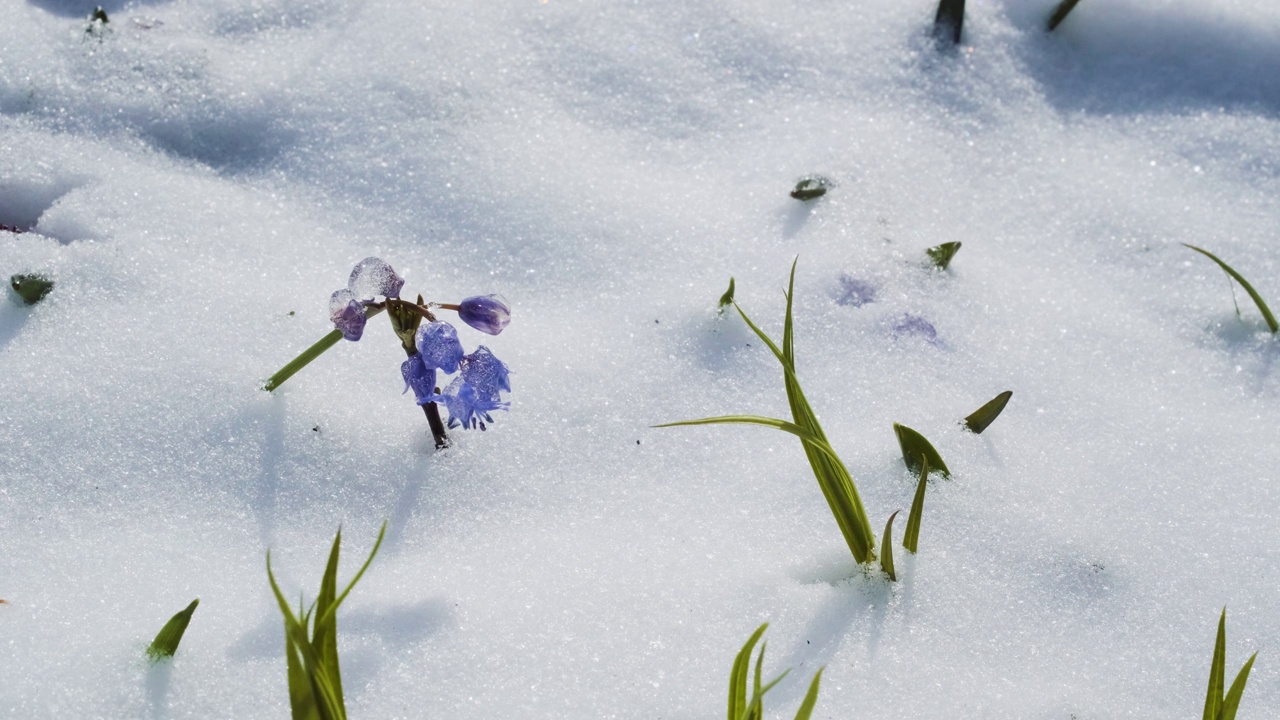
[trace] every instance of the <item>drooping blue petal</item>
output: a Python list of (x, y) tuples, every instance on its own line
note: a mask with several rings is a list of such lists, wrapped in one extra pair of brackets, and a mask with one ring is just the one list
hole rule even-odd
[(459, 363), (463, 356), (463, 349), (457, 337), (456, 329), (447, 322), (437, 321), (420, 325), (415, 336), (416, 346), (427, 367), (437, 368), (450, 375), (457, 371)]
[(509, 409), (510, 403), (486, 399), (479, 396), (475, 387), (458, 375), (442, 394), (434, 396), (435, 401), (443, 403), (449, 412), (449, 428), (461, 427), (465, 429), (486, 429), (485, 422), (492, 423), (491, 411)]
[(469, 297), (460, 302), (458, 313), (460, 318), (468, 325), (482, 332), (492, 335), (498, 335), (510, 322), (510, 308), (501, 296), (494, 294), (489, 295)]
[(417, 404), (422, 405), (432, 401), (435, 396), (436, 368), (427, 368), (420, 354), (415, 354), (402, 363), (401, 372), (404, 379), (406, 393), (411, 387), (414, 391)]
[(367, 319), (363, 306), (358, 302), (350, 291), (344, 289), (333, 292), (329, 303), (330, 317), (336, 328), (342, 332), (345, 339), (352, 341), (357, 341), (361, 338)]
[(385, 261), (375, 257), (369, 257), (359, 262), (353, 269), (349, 278), (348, 287), (357, 300), (364, 302), (372, 301), (379, 296), (397, 299), (405, 281)]
[(462, 364), (462, 377), (474, 387), (479, 397), (484, 400), (495, 401), (499, 399), (498, 390), (511, 392), (508, 367), (493, 355), (486, 346), (481, 345), (471, 354), (466, 356)]

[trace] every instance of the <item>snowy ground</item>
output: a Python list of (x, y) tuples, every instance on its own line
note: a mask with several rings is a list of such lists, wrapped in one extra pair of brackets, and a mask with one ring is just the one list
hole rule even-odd
[[(344, 678), (352, 718), (720, 718), (731, 661), (754, 627), (769, 620), (767, 670), (795, 669), (769, 697), (770, 717), (791, 718), (814, 670), (826, 666), (816, 718), (1175, 718), (1201, 713), (1218, 612), (1227, 605), (1228, 676), (1259, 649), (1240, 718), (1280, 717), (1280, 345), (1240, 289), (1238, 319), (1224, 273), (1179, 242), (1210, 248), (1280, 306), (1280, 5), (1266, 0), (1085, 0), (1054, 35), (1042, 31), (1052, 0), (973, 0), (959, 50), (938, 53), (927, 36), (935, 7), (925, 0), (387, 2), (383, 0), (105, 1), (110, 31), (97, 40), (83, 32), (90, 5), (74, 0), (9, 0), (0, 35), (0, 223), (32, 230), (0, 234), (0, 276), (42, 271), (57, 285), (36, 307), (0, 300), (0, 599), (0, 717), (287, 717), (282, 627), (265, 575), (267, 548), (286, 593), (315, 593), (332, 533), (342, 524), (347, 578), (388, 518), (388, 542), (339, 615)], [(484, 341), (513, 369), (512, 412), (436, 454), (420, 411), (400, 390), (401, 349), (381, 318), (268, 395), (261, 380), (328, 331), (327, 300), (360, 258), (382, 256), (431, 301), (499, 291), (514, 305), (513, 324), (497, 339), (461, 330), (467, 348)], [(913, 494), (890, 426), (897, 420), (930, 436), (955, 474), (930, 488), (917, 558), (900, 556), (897, 585), (855, 567), (794, 437), (750, 427), (651, 429), (655, 423), (726, 413), (787, 414), (780, 367), (738, 319), (714, 311), (732, 274), (740, 303), (768, 331), (780, 334), (786, 273), (795, 256), (798, 376), (859, 486), (876, 529)], [(148, 668), (142, 652), (164, 621), (196, 596), (202, 600), (174, 662)], [(1003, 389), (1015, 392), (1007, 411), (980, 437), (955, 422)], [(796, 178), (819, 171), (838, 185), (811, 205), (787, 197)], [(948, 240), (965, 244), (946, 274), (922, 268), (923, 249)], [(846, 277), (875, 289), (872, 303), (848, 303)], [(893, 329), (908, 315), (929, 321), (937, 337)]]

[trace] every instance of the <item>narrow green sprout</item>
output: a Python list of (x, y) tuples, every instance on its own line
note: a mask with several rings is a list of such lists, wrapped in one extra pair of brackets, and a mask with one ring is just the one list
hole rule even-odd
[(901, 511), (896, 510), (890, 516), (885, 526), (882, 542), (882, 547), (880, 555), (880, 564), (882, 569), (892, 582), (897, 580), (892, 549), (892, 527), (895, 516)]
[(1004, 391), (965, 418), (964, 426), (976, 434), (981, 434), (999, 415), (1012, 397), (1012, 391)]
[(921, 457), (919, 478), (913, 499), (903, 539), (903, 547), (914, 555), (918, 550), (918, 541), (929, 470), (927, 455), (922, 453)]
[(929, 441), (916, 431), (904, 425), (894, 423), (893, 428), (899, 442), (904, 462), (909, 470), (914, 472), (918, 470), (921, 464), (919, 459), (923, 455), (928, 461), (929, 468), (940, 472), (946, 477), (950, 478), (950, 472), (937, 451)]
[[(1226, 274), (1240, 284), (1255, 303), (1272, 333), (1280, 332), (1280, 324), (1258, 293), (1247, 280), (1225, 262), (1206, 250), (1189, 244), (1182, 243), (1187, 247), (1208, 257), (1220, 266)], [(1237, 305), (1237, 315), (1239, 315), (1239, 309)]]
[(1226, 611), (1225, 606), (1219, 620), (1213, 657), (1211, 663), (1211, 670), (1203, 716), (1203, 720), (1234, 720), (1248, 677), (1257, 654), (1253, 654), (1243, 666), (1224, 697), (1225, 665), (1226, 642), (1225, 637), (1225, 615)]
[(721, 314), (725, 307), (734, 303), (735, 283), (734, 278), (731, 276), (729, 283), (728, 290), (720, 297), (718, 304)]
[(940, 0), (935, 18), (934, 34), (938, 39), (948, 40), (957, 45), (961, 42), (961, 38), (965, 7), (965, 0)]
[(793, 262), (788, 289), (785, 296), (787, 300), (783, 340), (781, 348), (749, 318), (735, 301), (734, 306), (747, 324), (773, 353), (783, 367), (785, 388), (794, 422), (757, 416), (733, 415), (662, 424), (655, 427), (728, 423), (758, 424), (786, 431), (799, 437), (818, 483), (856, 562), (864, 565), (874, 559), (875, 537), (858, 492), (847, 469), (829, 443), (795, 376), (793, 336), (793, 300), (796, 263)]
[(1080, 0), (1061, 0), (1056, 7), (1048, 21), (1047, 27), (1050, 32), (1056, 29), (1074, 8)]
[(943, 270), (947, 269), (952, 259), (958, 252), (961, 247), (962, 243), (957, 241), (940, 244), (940, 245), (928, 249), (925, 252), (932, 262), (938, 269)]
[(33, 305), (37, 303), (50, 293), (54, 286), (53, 281), (41, 275), (35, 274), (16, 274), (10, 277), (10, 287), (26, 305)]
[(825, 195), (831, 185), (830, 181), (824, 177), (819, 175), (811, 175), (803, 178), (799, 180), (790, 194), (791, 197), (798, 200), (805, 201), (816, 199)]
[(151, 661), (155, 662), (174, 655), (194, 613), (200, 601), (196, 598), (184, 609), (175, 614), (162, 628), (146, 651)]
[(339, 596), (336, 592), (336, 579), (341, 539), (341, 529), (336, 535), (322, 580), (319, 596), (307, 610), (300, 607), (296, 616), (278, 586), (271, 569), (269, 551), (267, 557), (268, 578), (284, 619), (289, 693), (293, 720), (347, 720), (340, 674), (336, 635), (336, 610), (366, 571), (381, 545), (387, 528), (384, 521), (375, 545), (363, 565)]
[[(756, 662), (752, 683), (752, 693), (749, 699), (746, 691), (750, 673), (751, 657), (754, 647), (768, 627), (767, 622), (758, 627), (737, 655), (731, 670), (728, 701), (728, 720), (764, 720), (763, 696), (790, 673), (790, 668), (766, 684), (762, 682), (762, 666), (766, 643), (762, 643)], [(796, 715), (796, 720), (809, 720), (817, 699), (819, 684), (822, 668), (818, 670)]]
[[(342, 331), (335, 329), (304, 351), (274, 374), (267, 380), (263, 388), (267, 391), (273, 391), (300, 370), (336, 344), (343, 338)], [(366, 317), (371, 318), (383, 311), (385, 307), (377, 306), (366, 307)]]

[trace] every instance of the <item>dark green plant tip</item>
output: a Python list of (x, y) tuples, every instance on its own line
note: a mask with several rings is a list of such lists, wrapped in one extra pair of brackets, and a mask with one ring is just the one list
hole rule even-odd
[(820, 681), (822, 673), (825, 668), (820, 668), (815, 675), (811, 683), (804, 699), (795, 717), (795, 720), (809, 720), (814, 709), (818, 698)]
[(895, 511), (889, 518), (885, 526), (882, 542), (882, 547), (880, 557), (880, 564), (882, 569), (891, 581), (897, 581), (892, 548), (892, 526), (895, 518), (899, 511)]
[(89, 19), (92, 21), (98, 21), (106, 25), (109, 21), (106, 11), (101, 6), (97, 6), (91, 14)]
[(1012, 391), (1004, 391), (965, 418), (964, 423), (965, 427), (976, 434), (981, 434), (999, 415), (1012, 397)]
[(1048, 20), (1047, 29), (1051, 32), (1057, 28), (1074, 8), (1080, 0), (1061, 0)]
[(199, 603), (199, 599), (195, 599), (184, 609), (175, 614), (162, 628), (146, 651), (146, 653), (152, 662), (171, 657), (175, 654), (181, 640)]
[(903, 547), (913, 554), (917, 553), (918, 547), (918, 540), (926, 491), (929, 469), (927, 456), (922, 453), (921, 457), (919, 478), (913, 499), (903, 539)]
[(929, 248), (925, 251), (935, 267), (941, 270), (946, 270), (950, 263), (961, 247), (961, 242), (956, 241), (944, 243), (935, 247)]
[(816, 199), (824, 195), (832, 185), (831, 182), (824, 177), (819, 175), (811, 175), (803, 178), (798, 181), (790, 194), (791, 197), (798, 200), (805, 201)]
[(921, 466), (921, 455), (927, 459), (929, 471), (941, 472), (945, 477), (949, 478), (951, 473), (935, 448), (926, 438), (916, 431), (898, 423), (894, 423), (893, 428), (899, 442), (904, 462), (909, 470), (913, 472), (918, 472)]
[(723, 294), (719, 300), (718, 305), (720, 312), (723, 312), (724, 308), (733, 304), (734, 300), (735, 286), (735, 280), (731, 275), (727, 291)]
[(1216, 635), (1209, 682), (1203, 716), (1203, 720), (1234, 720), (1249, 675), (1257, 654), (1253, 654), (1238, 673), (1229, 690), (1224, 693), (1225, 683), (1225, 655), (1226, 649), (1225, 626), (1225, 616), (1226, 610), (1224, 606), (1221, 614)]
[(1280, 332), (1280, 325), (1276, 318), (1258, 293), (1248, 281), (1235, 270), (1220, 259), (1208, 251), (1193, 245), (1181, 243), (1186, 247), (1202, 254), (1214, 261), (1226, 274), (1242, 286), (1258, 308), (1272, 334)]
[(39, 302), (50, 293), (54, 286), (53, 281), (44, 276), (36, 274), (16, 274), (10, 277), (10, 287), (26, 305), (33, 305)]
[(965, 0), (940, 0), (935, 18), (933, 34), (939, 40), (948, 41), (954, 45), (958, 45), (961, 41), (962, 30), (965, 10)]

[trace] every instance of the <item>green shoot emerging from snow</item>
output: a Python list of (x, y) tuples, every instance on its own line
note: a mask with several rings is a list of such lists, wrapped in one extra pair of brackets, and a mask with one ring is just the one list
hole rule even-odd
[(1012, 391), (1004, 391), (965, 418), (964, 425), (968, 429), (976, 434), (981, 434), (999, 415), (1012, 397)]
[(1078, 4), (1079, 0), (1061, 0), (1056, 7), (1049, 20), (1047, 26), (1049, 31), (1054, 31), (1074, 8)]
[[(751, 657), (754, 647), (769, 626), (765, 622), (751, 636), (736, 657), (731, 672), (728, 701), (728, 720), (762, 720), (764, 715), (762, 702), (764, 695), (789, 673), (789, 669), (766, 684), (762, 684), (762, 666), (765, 644), (762, 643), (756, 662), (752, 686), (753, 690), (749, 699), (747, 695), (748, 678), (750, 673)], [(819, 669), (812, 681), (804, 699), (795, 716), (795, 720), (809, 720), (817, 700), (822, 669)]]
[(364, 564), (340, 595), (335, 591), (342, 530), (337, 533), (322, 580), (320, 593), (308, 610), (301, 609), (296, 616), (280, 589), (271, 570), (269, 551), (267, 560), (268, 578), (284, 618), (289, 692), (293, 720), (347, 720), (340, 674), (336, 635), (336, 611), (345, 598), (366, 571), (381, 545), (386, 529), (384, 522), (374, 547)]
[(899, 442), (904, 462), (909, 470), (914, 472), (919, 470), (921, 466), (920, 457), (927, 459), (928, 468), (940, 472), (946, 477), (950, 478), (950, 472), (937, 451), (929, 441), (916, 431), (904, 425), (894, 423), (893, 428)]
[(940, 270), (946, 270), (950, 263), (961, 247), (962, 243), (958, 242), (947, 242), (935, 247), (929, 248), (925, 251), (933, 264)]
[[(1259, 294), (1245, 278), (1219, 258), (1204, 249), (1191, 245), (1182, 243), (1187, 247), (1208, 257), (1220, 266), (1226, 274), (1240, 284), (1250, 296), (1261, 313), (1268, 327), (1273, 334), (1280, 331), (1280, 325), (1277, 320)], [(1237, 315), (1239, 315), (1239, 309), (1237, 305)]]
[(720, 312), (723, 312), (724, 308), (734, 303), (735, 283), (734, 279), (731, 275), (727, 291), (723, 294), (719, 300), (718, 305)]
[(921, 454), (920, 474), (903, 538), (903, 547), (914, 555), (917, 551), (920, 527), (929, 471), (927, 455)]
[(174, 655), (194, 612), (199, 604), (199, 600), (195, 599), (183, 610), (175, 614), (162, 628), (146, 651), (149, 658), (154, 662)]
[(1226, 643), (1225, 636), (1225, 606), (1219, 620), (1214, 652), (1211, 664), (1211, 671), (1203, 716), (1203, 720), (1234, 720), (1249, 675), (1257, 653), (1253, 654), (1244, 665), (1224, 697)]
[(788, 290), (783, 340), (781, 348), (750, 319), (735, 301), (734, 305), (747, 324), (773, 353), (783, 367), (785, 388), (794, 422), (766, 417), (741, 415), (723, 416), (663, 424), (656, 427), (728, 423), (755, 424), (783, 430), (800, 438), (807, 457), (826, 500), (856, 561), (863, 565), (874, 559), (875, 537), (858, 492), (845, 466), (829, 443), (796, 378), (793, 339), (793, 297), (796, 266), (793, 262)]
[(889, 517), (884, 530), (880, 555), (880, 563), (882, 571), (887, 575), (890, 581), (897, 581), (892, 548), (892, 526), (895, 518), (899, 511), (895, 511)]

